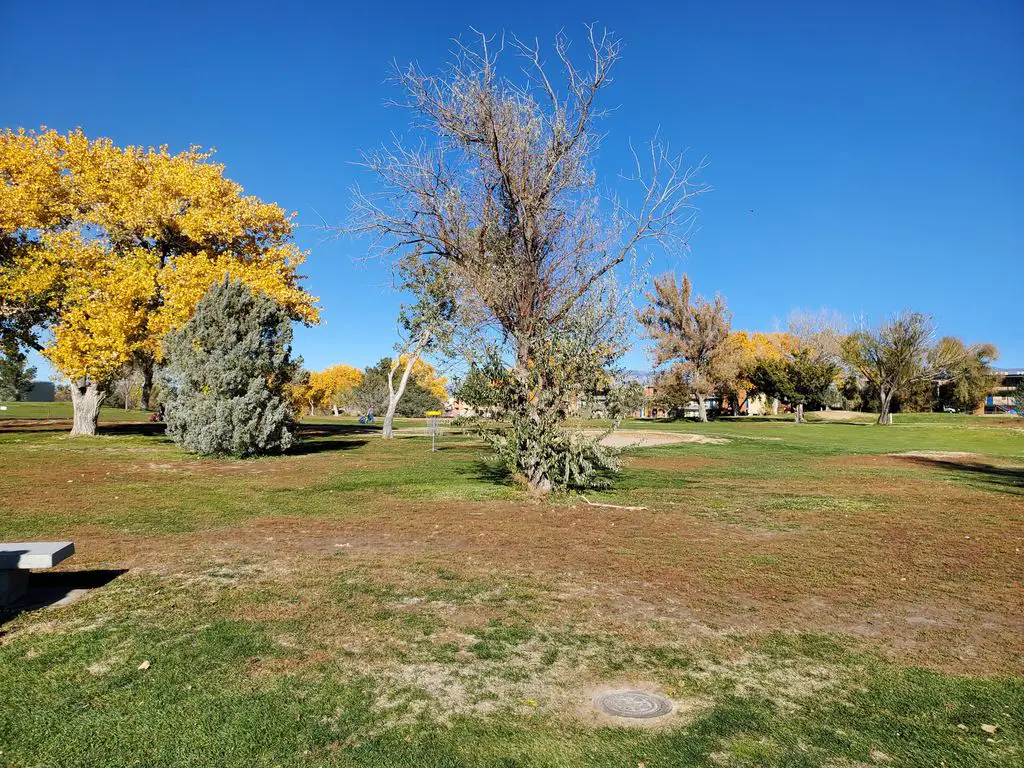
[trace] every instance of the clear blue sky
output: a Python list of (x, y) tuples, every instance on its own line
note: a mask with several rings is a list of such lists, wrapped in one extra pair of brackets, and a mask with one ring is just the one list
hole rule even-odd
[[(0, 0), (0, 126), (75, 128), (125, 144), (215, 147), (229, 174), (249, 192), (299, 212), (300, 244), (309, 250), (308, 287), (323, 300), (323, 326), (296, 331), (296, 347), (313, 369), (341, 361), (363, 366), (390, 352), (398, 302), (381, 267), (359, 264), (365, 243), (323, 239), (318, 214), (333, 223), (345, 220), (350, 186), (364, 175), (351, 161), (406, 125), (407, 115), (382, 105), (393, 91), (384, 81), (392, 58), (436, 69), (445, 61), (450, 38), (476, 28), (549, 40), (560, 27), (579, 38), (583, 21), (598, 21), (623, 37), (626, 51), (606, 104), (620, 107), (609, 120), (598, 171), (609, 180), (626, 164), (626, 140), (644, 140), (654, 132), (711, 160), (704, 178), (715, 189), (701, 200), (700, 228), (682, 264), (663, 259), (655, 267), (688, 270), (699, 293), (725, 295), (740, 328), (772, 330), (795, 308), (827, 308), (873, 320), (906, 306), (935, 314), (941, 333), (997, 343), (1003, 365), (1024, 366), (1024, 7), (1018, 0), (971, 2), (685, 2), (355, 3), (33, 3)], [(646, 367), (640, 346), (626, 362)]]

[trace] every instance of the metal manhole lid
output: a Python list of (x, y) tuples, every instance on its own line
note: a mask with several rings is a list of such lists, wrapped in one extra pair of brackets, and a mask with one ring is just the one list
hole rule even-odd
[(670, 713), (673, 708), (672, 702), (664, 696), (633, 690), (608, 692), (600, 695), (594, 699), (595, 706), (603, 712), (616, 717), (645, 719), (663, 716)]

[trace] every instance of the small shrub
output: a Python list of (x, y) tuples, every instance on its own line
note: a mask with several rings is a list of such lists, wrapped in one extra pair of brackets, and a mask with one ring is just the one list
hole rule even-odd
[(611, 477), (622, 468), (618, 450), (601, 445), (598, 439), (566, 431), (557, 423), (539, 421), (517, 414), (510, 414), (508, 427), (479, 431), (480, 435), (493, 449), (501, 461), (514, 475), (523, 476), (539, 472), (550, 478), (552, 490), (583, 490), (591, 488), (605, 488), (611, 486)]

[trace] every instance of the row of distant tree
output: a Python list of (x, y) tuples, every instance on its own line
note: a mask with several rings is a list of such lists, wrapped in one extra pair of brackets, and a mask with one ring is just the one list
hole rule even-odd
[[(301, 371), (298, 382), (292, 387), (292, 398), (297, 411), (311, 415), (352, 413), (363, 414), (372, 413), (383, 416), (389, 405), (389, 379), (393, 372), (407, 362), (399, 356), (397, 362), (391, 358), (383, 358), (378, 363), (363, 370), (344, 364), (333, 365), (321, 371)], [(405, 390), (396, 407), (397, 415), (409, 417), (422, 416), (427, 412), (443, 409), (448, 396), (447, 380), (428, 362), (419, 357), (412, 365), (412, 373)]]
[(638, 316), (654, 346), (654, 360), (662, 369), (655, 380), (655, 402), (678, 414), (692, 401), (696, 401), (701, 420), (706, 420), (704, 400), (714, 395), (729, 401), (734, 414), (745, 395), (761, 395), (793, 406), (800, 420), (804, 408), (840, 407), (878, 411), (880, 424), (890, 423), (892, 410), (937, 410), (946, 405), (962, 410), (974, 410), (999, 380), (991, 366), (999, 354), (994, 345), (987, 343), (968, 344), (956, 337), (937, 338), (932, 317), (906, 309), (873, 330), (865, 329), (848, 332), (841, 317), (828, 313), (793, 315), (788, 332), (751, 334), (731, 329), (732, 315), (721, 295), (709, 300), (692, 295), (692, 286), (686, 274), (678, 284), (672, 274), (656, 279), (646, 308)]

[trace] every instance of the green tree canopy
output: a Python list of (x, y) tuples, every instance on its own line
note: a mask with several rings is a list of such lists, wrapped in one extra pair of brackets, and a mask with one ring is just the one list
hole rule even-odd
[(31, 388), (36, 372), (36, 368), (28, 366), (26, 355), (14, 347), (10, 352), (0, 352), (0, 401), (5, 400), (20, 401)]
[[(365, 413), (371, 406), (378, 415), (386, 410), (389, 402), (387, 381), (392, 365), (392, 358), (386, 357), (364, 371), (362, 383), (354, 390), (353, 397), (359, 409)], [(398, 401), (396, 414), (405, 417), (421, 417), (428, 411), (442, 410), (444, 404), (440, 397), (423, 386), (413, 375), (408, 381), (403, 397)]]

